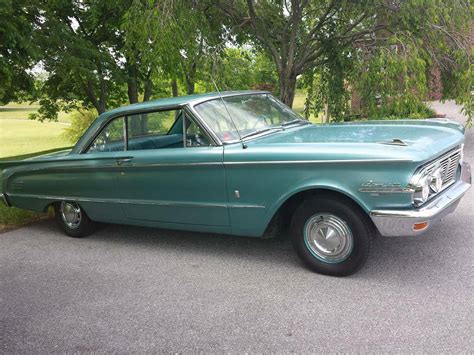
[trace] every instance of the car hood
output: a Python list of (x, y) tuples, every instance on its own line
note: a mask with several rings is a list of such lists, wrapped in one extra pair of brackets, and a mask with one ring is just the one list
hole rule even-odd
[(258, 147), (273, 145), (286, 146), (290, 151), (292, 146), (307, 150), (317, 146), (321, 153), (330, 149), (337, 151), (341, 154), (353, 153), (359, 155), (366, 155), (381, 158), (385, 156), (406, 158), (412, 160), (425, 160), (438, 155), (461, 144), (464, 139), (464, 127), (454, 121), (446, 120), (432, 119), (428, 120), (371, 121), (333, 124), (308, 125), (277, 132), (254, 140), (251, 145)]

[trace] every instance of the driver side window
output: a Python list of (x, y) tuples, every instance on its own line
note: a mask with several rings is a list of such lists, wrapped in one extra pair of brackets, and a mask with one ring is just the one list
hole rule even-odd
[(185, 147), (209, 146), (211, 145), (208, 138), (203, 133), (200, 127), (185, 114)]

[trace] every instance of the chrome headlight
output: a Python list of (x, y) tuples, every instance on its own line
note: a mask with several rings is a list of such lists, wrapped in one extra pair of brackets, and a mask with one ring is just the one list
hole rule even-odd
[(433, 177), (429, 174), (425, 174), (421, 176), (416, 181), (411, 182), (414, 189), (413, 200), (414, 204), (418, 206), (424, 203), (428, 200), (430, 193), (430, 186), (432, 178)]
[(459, 165), (462, 161), (463, 145), (460, 146), (452, 150), (435, 160), (419, 168), (415, 173), (410, 181), (409, 186), (413, 192), (413, 204), (418, 207), (448, 187), (456, 181), (456, 172), (459, 168)]
[(443, 183), (442, 175), (442, 171), (441, 168), (439, 168), (435, 170), (433, 174), (431, 174), (428, 178), (430, 181), (429, 188), (435, 193), (437, 193), (441, 191)]

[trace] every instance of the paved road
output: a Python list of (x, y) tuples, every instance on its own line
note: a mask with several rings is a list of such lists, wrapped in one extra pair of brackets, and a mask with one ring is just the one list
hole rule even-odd
[[(333, 278), (311, 273), (301, 266), (286, 240), (262, 240), (117, 226), (110, 226), (89, 238), (80, 240), (64, 237), (50, 220), (0, 235), (0, 352), (84, 352), (91, 351), (124, 352), (197, 352), (269, 352), (335, 352), (398, 351), (457, 352), (474, 350), (473, 267), (474, 189), (470, 189), (454, 215), (449, 216), (437, 229), (421, 237), (410, 239), (378, 239), (372, 257), (362, 272), (347, 278)], [(473, 131), (469, 131), (465, 158), (474, 165)]]

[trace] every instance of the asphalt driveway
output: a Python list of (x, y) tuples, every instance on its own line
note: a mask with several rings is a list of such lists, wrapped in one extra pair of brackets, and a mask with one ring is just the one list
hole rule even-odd
[[(474, 189), (470, 189), (455, 213), (447, 217), (435, 230), (416, 238), (378, 239), (368, 264), (357, 274), (347, 278), (333, 278), (312, 273), (301, 266), (288, 240), (264, 240), (119, 226), (110, 226), (85, 239), (66, 238), (50, 220), (0, 235), (0, 352), (144, 352), (368, 352), (418, 351), (435, 352), (468, 352), (474, 350), (474, 238)], [(469, 131), (465, 151), (467, 160), (474, 166), (474, 129)], [(453, 116), (457, 107), (450, 105), (442, 108)]]

